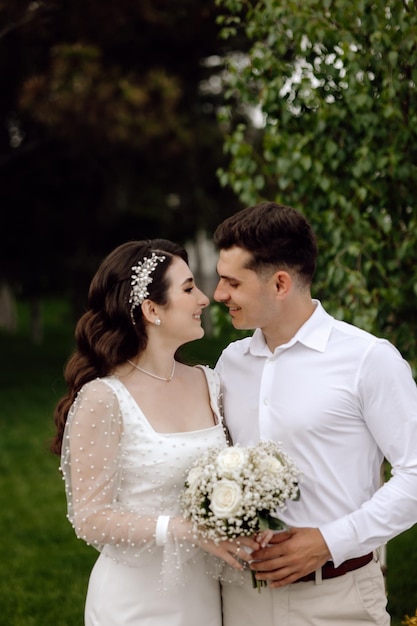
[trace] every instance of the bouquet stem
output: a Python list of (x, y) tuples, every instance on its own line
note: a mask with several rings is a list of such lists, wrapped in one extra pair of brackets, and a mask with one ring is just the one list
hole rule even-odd
[(264, 580), (260, 580), (256, 579), (255, 573), (252, 569), (251, 571), (252, 583), (253, 588), (258, 590), (258, 593), (261, 593), (261, 589), (262, 587), (266, 587), (268, 583)]

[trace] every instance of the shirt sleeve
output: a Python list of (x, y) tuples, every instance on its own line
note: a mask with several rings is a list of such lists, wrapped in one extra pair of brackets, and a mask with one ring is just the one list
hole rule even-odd
[(389, 480), (378, 489), (370, 500), (366, 502), (357, 510), (341, 518), (321, 526), (320, 530), (328, 546), (336, 567), (345, 560), (373, 551), (417, 522), (417, 389), (409, 366), (394, 346), (386, 341), (382, 340), (375, 343), (365, 355), (357, 376), (357, 387), (363, 418), (376, 443), (392, 467), (392, 474)]

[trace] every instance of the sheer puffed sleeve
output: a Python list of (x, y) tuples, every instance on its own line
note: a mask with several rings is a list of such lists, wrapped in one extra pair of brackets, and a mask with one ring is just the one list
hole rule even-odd
[[(180, 495), (188, 471), (195, 459), (210, 445), (225, 445), (223, 428), (221, 422), (207, 429), (175, 433), (160, 433), (154, 430), (135, 400), (124, 385), (114, 376), (88, 382), (80, 391), (70, 410), (64, 433), (61, 466), (65, 483), (68, 506), (68, 517), (78, 537), (91, 544), (106, 556), (129, 566), (140, 567), (158, 563), (163, 589), (185, 581), (185, 565), (202, 558), (204, 554), (189, 522), (184, 520), (181, 514)], [(210, 378), (209, 387), (213, 410), (217, 411), (217, 397), (215, 381)]]
[(99, 379), (84, 385), (70, 410), (64, 434), (61, 462), (61, 468), (65, 482), (68, 507), (68, 517), (78, 537), (100, 550), (105, 543), (121, 548), (125, 547), (130, 554), (133, 550), (140, 553), (150, 542), (154, 542), (156, 520), (154, 516), (145, 515), (121, 502), (119, 497), (122, 477), (122, 454), (123, 422), (117, 397), (113, 389)]

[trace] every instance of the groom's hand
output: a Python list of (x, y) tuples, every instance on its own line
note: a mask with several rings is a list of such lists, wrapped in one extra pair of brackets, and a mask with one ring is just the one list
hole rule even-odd
[(292, 528), (287, 531), (275, 534), (268, 545), (252, 553), (251, 569), (255, 571), (257, 579), (269, 581), (269, 587), (281, 587), (291, 583), (323, 566), (331, 557), (329, 550), (319, 530), (315, 528)]

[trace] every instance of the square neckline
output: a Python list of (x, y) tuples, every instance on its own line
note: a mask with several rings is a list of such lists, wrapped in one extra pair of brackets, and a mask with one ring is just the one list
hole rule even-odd
[(209, 394), (210, 406), (215, 422), (211, 427), (193, 430), (166, 432), (158, 431), (154, 428), (144, 412), (125, 384), (114, 374), (103, 378), (102, 381), (111, 380), (117, 383), (121, 389), (129, 398), (143, 419), (148, 428), (155, 434), (159, 436), (175, 436), (208, 432), (223, 425), (221, 416), (216, 414), (213, 405), (213, 397), (211, 391), (210, 382), (207, 375), (206, 367), (201, 365), (194, 366), (197, 367), (203, 371), (206, 381), (208, 392)]

